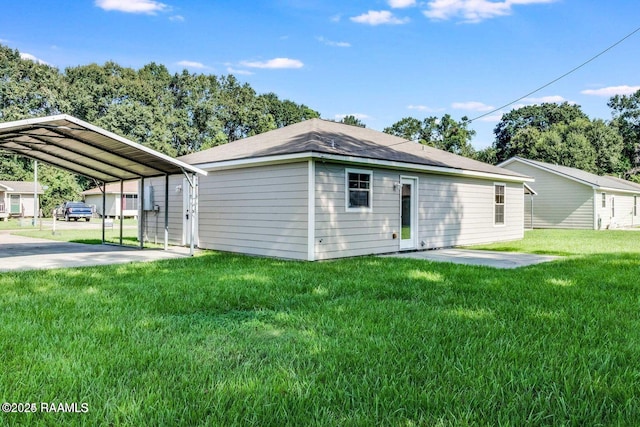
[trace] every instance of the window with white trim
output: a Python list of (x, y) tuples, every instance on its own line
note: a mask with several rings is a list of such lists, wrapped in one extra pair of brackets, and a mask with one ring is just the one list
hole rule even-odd
[(601, 195), (602, 205), (601, 203), (602, 208), (606, 208), (606, 193), (601, 193)]
[(633, 216), (637, 216), (637, 200), (638, 196), (634, 196), (633, 201)]
[(372, 208), (372, 187), (373, 175), (372, 171), (353, 169), (346, 169), (345, 174), (346, 186), (345, 203), (347, 211), (370, 211)]
[(125, 194), (123, 198), (123, 210), (138, 210), (138, 195), (136, 194)]
[(494, 225), (505, 225), (505, 184), (494, 184)]

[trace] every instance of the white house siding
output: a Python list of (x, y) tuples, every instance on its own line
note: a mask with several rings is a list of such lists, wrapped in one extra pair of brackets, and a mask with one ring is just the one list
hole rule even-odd
[[(371, 168), (364, 166), (349, 166), (319, 162), (315, 163), (315, 256), (317, 260), (381, 253), (393, 252), (399, 250), (399, 238), (393, 239), (393, 232), (400, 234), (400, 192), (394, 189), (394, 184), (400, 181), (400, 172)], [(373, 187), (372, 210), (368, 212), (345, 212), (345, 172), (347, 168), (373, 171)]]
[(209, 176), (199, 177), (199, 248), (296, 259), (307, 259), (308, 249), (307, 241), (308, 229), (308, 162), (294, 163), (209, 172)]
[[(342, 257), (393, 252), (400, 250), (399, 238), (393, 239), (393, 233), (400, 234), (400, 191), (393, 186), (403, 177), (418, 177), (418, 201), (418, 249), (426, 249), (521, 239), (524, 233), (523, 224), (523, 187), (521, 183), (508, 183), (497, 181), (370, 168), (358, 166), (357, 169), (373, 171), (373, 207), (371, 212), (345, 212), (345, 170), (351, 166), (316, 162), (315, 256), (318, 260)], [(494, 181), (506, 185), (505, 225), (494, 226)]]
[[(168, 197), (169, 205), (168, 225), (169, 235), (169, 244), (182, 245), (187, 244), (184, 240), (183, 229), (184, 210), (183, 201), (183, 191), (189, 191), (183, 185), (183, 181), (184, 175), (171, 175), (169, 179)], [(144, 212), (144, 227), (143, 231), (145, 238), (151, 241), (164, 242), (165, 208), (165, 177), (144, 179), (144, 187), (153, 187), (153, 194), (154, 204), (160, 207), (159, 212), (152, 211)], [(138, 201), (140, 208), (143, 204), (143, 201), (140, 197)]]
[(593, 190), (591, 186), (520, 162), (516, 161), (502, 167), (535, 178), (533, 187), (538, 194), (534, 196), (533, 223), (534, 228), (592, 229), (594, 228), (594, 209)]
[[(5, 215), (0, 214), (3, 217), (13, 216), (30, 217), (34, 217), (34, 199), (33, 194), (25, 194), (11, 193), (7, 192), (5, 193), (0, 193), (3, 196), (0, 200), (0, 204), (4, 204), (5, 211)], [(12, 197), (19, 196), (19, 213), (12, 213)], [(45, 216), (49, 216), (52, 214), (50, 212)], [(41, 199), (42, 195), (39, 196)]]
[[(596, 193), (596, 218), (600, 219), (600, 225), (601, 229), (635, 226), (640, 224), (640, 216), (633, 214), (634, 194), (597, 190)], [(606, 201), (606, 206), (602, 208), (602, 193), (605, 193)], [(640, 213), (640, 193), (637, 195), (638, 213)], [(615, 210), (612, 213), (612, 203), (614, 203)]]
[[(498, 180), (489, 180), (425, 174), (419, 176), (419, 243), (424, 242), (424, 249), (469, 245), (501, 241), (515, 240), (523, 238), (524, 232), (524, 192), (522, 183), (510, 183)], [(505, 185), (505, 225), (494, 225), (494, 187), (496, 183)]]
[[(120, 205), (119, 201), (120, 195), (117, 194), (110, 193), (106, 195), (106, 203), (105, 216), (110, 217), (115, 217), (120, 216)], [(89, 194), (84, 196), (85, 202), (89, 205), (95, 206), (95, 211), (98, 215), (102, 215), (102, 194)], [(125, 209), (123, 212), (123, 217), (136, 217), (138, 214), (138, 210)]]

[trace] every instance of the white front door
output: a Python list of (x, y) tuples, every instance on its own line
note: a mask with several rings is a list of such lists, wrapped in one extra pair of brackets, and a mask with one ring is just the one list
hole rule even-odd
[(417, 191), (418, 183), (417, 178), (405, 178), (404, 176), (401, 180), (401, 196), (400, 219), (401, 228), (400, 235), (400, 249), (417, 249), (418, 227)]

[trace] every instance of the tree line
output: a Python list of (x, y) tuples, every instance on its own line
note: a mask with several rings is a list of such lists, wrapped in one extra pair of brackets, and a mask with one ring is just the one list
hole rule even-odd
[[(219, 76), (190, 73), (186, 70), (172, 75), (164, 65), (150, 63), (137, 70), (121, 66), (114, 62), (108, 62), (103, 65), (92, 64), (66, 68), (63, 72), (54, 67), (21, 58), (19, 51), (0, 45), (0, 122), (65, 113), (96, 125), (173, 157), (180, 156), (320, 116), (318, 112), (303, 104), (280, 98), (274, 93), (259, 94), (248, 84), (239, 82), (233, 75)], [(40, 182), (48, 187), (41, 201), (44, 212), (48, 212), (57, 204), (67, 200), (77, 200), (81, 191), (95, 185), (86, 178), (72, 175), (64, 171), (43, 165)], [(19, 155), (0, 155), (0, 180), (33, 180), (33, 162)]]
[[(79, 118), (171, 156), (180, 156), (320, 116), (319, 112), (303, 104), (281, 99), (274, 93), (258, 94), (249, 84), (239, 82), (233, 75), (219, 76), (190, 73), (186, 70), (172, 75), (164, 65), (150, 63), (137, 70), (121, 66), (114, 62), (67, 67), (62, 73), (58, 68), (21, 58), (19, 51), (0, 45), (0, 122), (65, 113)], [(386, 128), (384, 132), (489, 163), (496, 164), (515, 156), (578, 168), (601, 175), (608, 174), (640, 181), (640, 90), (632, 95), (614, 96), (607, 102), (612, 112), (612, 120), (590, 119), (578, 105), (566, 103), (546, 103), (518, 108), (504, 114), (494, 130), (495, 138), (492, 146), (476, 151), (470, 142), (475, 134), (467, 117), (457, 121), (448, 114), (421, 119), (406, 117)], [(95, 185), (87, 179), (44, 165), (41, 182), (48, 187), (42, 200), (45, 211), (64, 200), (77, 199), (81, 191)], [(0, 180), (33, 180), (33, 162), (15, 155), (0, 155)], [(357, 117), (347, 115), (340, 122), (357, 126), (365, 126)]]

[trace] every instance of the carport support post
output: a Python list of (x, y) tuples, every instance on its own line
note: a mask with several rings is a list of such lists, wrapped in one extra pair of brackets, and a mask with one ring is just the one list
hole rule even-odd
[(120, 223), (119, 238), (119, 242), (120, 246), (123, 246), (123, 224), (124, 220), (123, 213), (123, 204), (124, 200), (125, 200), (123, 191), (124, 187), (124, 182), (122, 179), (120, 182)]
[(168, 239), (169, 231), (168, 227), (169, 215), (168, 216), (169, 196), (168, 194), (169, 190), (169, 176), (167, 173), (165, 176), (165, 182), (164, 205), (164, 250), (168, 250)]
[(196, 217), (197, 213), (198, 201), (198, 178), (196, 174), (192, 174), (191, 189), (191, 225), (190, 251), (190, 255), (193, 256), (194, 252), (195, 228)]
[(140, 228), (139, 233), (140, 249), (144, 248), (145, 213), (144, 209), (145, 191), (145, 182), (144, 177), (141, 177), (140, 194), (140, 200), (142, 200), (142, 205), (141, 214), (139, 220), (139, 226)]
[(102, 193), (102, 216), (101, 214), (102, 220), (102, 244), (105, 244), (105, 229), (106, 221), (105, 217), (106, 213), (106, 184), (103, 180), (101, 189)]

